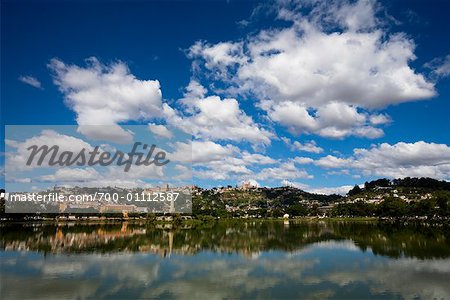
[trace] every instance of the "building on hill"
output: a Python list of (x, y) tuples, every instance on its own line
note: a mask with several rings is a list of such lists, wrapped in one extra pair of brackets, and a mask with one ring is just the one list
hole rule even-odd
[(258, 184), (255, 182), (253, 182), (249, 180), (250, 181), (245, 181), (241, 184), (240, 189), (245, 190), (253, 189), (258, 187)]

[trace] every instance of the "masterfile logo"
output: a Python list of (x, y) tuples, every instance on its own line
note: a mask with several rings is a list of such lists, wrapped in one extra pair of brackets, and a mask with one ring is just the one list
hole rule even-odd
[[(84, 147), (77, 153), (70, 151), (60, 151), (60, 147), (56, 145), (51, 146), (45, 145), (40, 146), (36, 145), (29, 146), (27, 150), (31, 151), (26, 163), (27, 167), (31, 165), (35, 159), (38, 166), (41, 166), (48, 155), (49, 159), (47, 161), (49, 166), (91, 166), (99, 165), (102, 166), (107, 166), (115, 164), (118, 166), (124, 166), (124, 172), (128, 172), (133, 164), (139, 165), (149, 166), (153, 164), (159, 167), (167, 164), (171, 161), (166, 158), (166, 152), (162, 151), (155, 151), (158, 146), (154, 144), (150, 146), (144, 143), (139, 142), (135, 142), (131, 150), (126, 157), (125, 153), (121, 151), (116, 151), (112, 153), (108, 151), (101, 151), (100, 146), (96, 146), (91, 152)], [(147, 154), (138, 151), (141, 146), (143, 151), (147, 150)]]
[(8, 193), (6, 201), (6, 212), (26, 213), (31, 212), (53, 213), (68, 212), (139, 212), (143, 213), (156, 212), (191, 212), (192, 162), (192, 135), (178, 129), (166, 128), (171, 134), (158, 135), (145, 125), (125, 125), (119, 128), (133, 138), (125, 140), (114, 132), (118, 126), (83, 125), (82, 130), (76, 125), (33, 126), (29, 125), (8, 125), (5, 129), (5, 189)]

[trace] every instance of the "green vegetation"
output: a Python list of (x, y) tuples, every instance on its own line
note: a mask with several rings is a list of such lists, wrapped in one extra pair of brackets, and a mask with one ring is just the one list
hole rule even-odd
[[(450, 218), (450, 182), (436, 180), (429, 178), (407, 178), (401, 179), (380, 179), (364, 183), (362, 187), (357, 185), (344, 197), (337, 195), (322, 195), (309, 193), (293, 187), (261, 188), (234, 188), (230, 186), (210, 189), (195, 188), (192, 197), (192, 217), (205, 223), (218, 218), (279, 218), (286, 214), (290, 217), (324, 216), (333, 217), (367, 217), (386, 218), (431, 219), (441, 220)], [(118, 213), (96, 213), (88, 208), (83, 211), (77, 210), (76, 218), (88, 216), (104, 219), (145, 219), (149, 222), (164, 222), (181, 223), (183, 216), (174, 214), (170, 220), (158, 218), (163, 214), (152, 214), (130, 213), (126, 216)], [(5, 202), (1, 198), (0, 209), (1, 216), (17, 220), (43, 218), (67, 217), (76, 211), (67, 210), (64, 214), (60, 214), (56, 211), (48, 214), (4, 214)]]
[[(374, 216), (386, 218), (446, 218), (450, 217), (450, 183), (429, 178), (408, 178), (391, 180), (385, 179), (380, 179), (365, 183), (363, 188), (356, 186), (349, 191), (344, 203), (340, 203), (335, 206), (332, 211), (332, 216)], [(370, 199), (375, 199), (371, 203)]]
[(312, 194), (293, 187), (279, 187), (277, 188), (256, 188), (244, 190), (229, 188), (206, 190), (199, 190), (193, 197), (193, 215), (198, 216), (209, 215), (215, 217), (227, 218), (240, 217), (254, 217), (256, 218), (281, 217), (286, 213), (292, 216), (302, 216), (315, 215), (319, 214), (318, 207), (329, 204), (341, 199), (342, 197), (338, 195), (324, 195)]

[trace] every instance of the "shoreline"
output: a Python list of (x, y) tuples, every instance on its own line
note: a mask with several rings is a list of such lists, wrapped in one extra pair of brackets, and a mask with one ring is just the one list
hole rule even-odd
[(170, 224), (175, 226), (196, 225), (219, 223), (263, 222), (283, 222), (289, 224), (327, 222), (351, 222), (390, 223), (396, 223), (404, 225), (415, 224), (438, 226), (450, 226), (450, 219), (426, 219), (404, 218), (389, 218), (367, 217), (301, 217), (285, 219), (281, 218), (214, 218), (214, 217), (171, 220), (158, 220), (147, 218), (121, 218), (82, 219), (30, 219), (26, 220), (22, 219), (0, 219), (0, 225), (5, 224), (47, 224), (51, 225), (58, 224), (70, 224), (91, 225), (114, 224), (127, 222), (128, 223), (161, 225), (162, 224)]

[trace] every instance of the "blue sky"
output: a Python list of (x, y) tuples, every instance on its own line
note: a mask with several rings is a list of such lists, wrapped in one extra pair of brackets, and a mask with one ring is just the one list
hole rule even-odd
[[(318, 192), (345, 191), (349, 186), (379, 177), (426, 176), (450, 180), (450, 147), (448, 114), (450, 110), (450, 56), (448, 1), (291, 1), (269, 2), (245, 1), (129, 1), (3, 1), (1, 14), (1, 124), (159, 124), (191, 129), (194, 135), (194, 183), (206, 187), (238, 183), (249, 180), (270, 186), (287, 184)], [(110, 75), (119, 77), (120, 87), (127, 95), (116, 91)]]

